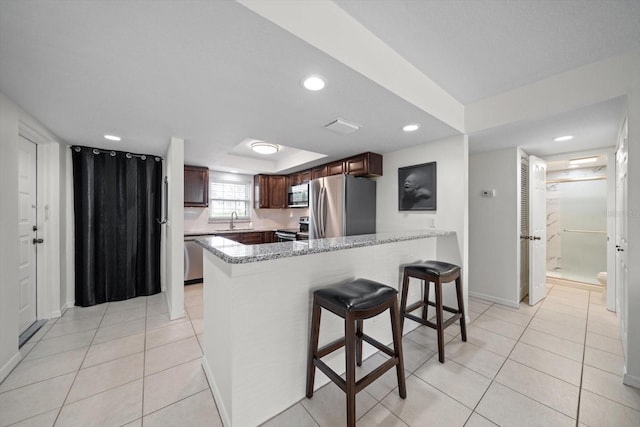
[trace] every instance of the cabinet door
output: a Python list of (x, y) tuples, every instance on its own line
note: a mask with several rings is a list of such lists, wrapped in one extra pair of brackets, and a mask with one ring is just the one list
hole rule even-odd
[(242, 241), (242, 237), (241, 233), (220, 233), (215, 235), (226, 238), (227, 239), (237, 242), (241, 243)]
[(350, 158), (345, 161), (345, 173), (357, 176), (382, 176), (382, 156), (375, 153), (366, 153)]
[(208, 207), (209, 197), (208, 198), (209, 182), (209, 169), (205, 167), (189, 166), (184, 166), (184, 207)]
[(315, 179), (325, 177), (327, 176), (327, 165), (322, 166), (311, 169), (311, 179)]
[(268, 176), (269, 186), (269, 201), (270, 199), (269, 208), (285, 208), (288, 206), (287, 187), (287, 177), (282, 175), (275, 176)]
[(263, 234), (263, 243), (272, 243), (276, 242), (275, 232), (273, 231), (264, 231)]
[(269, 177), (266, 175), (255, 175), (254, 178), (254, 206), (256, 209), (261, 208), (269, 208)]
[(341, 159), (340, 161), (334, 162), (327, 165), (327, 176), (343, 174), (345, 172), (344, 163)]
[(311, 170), (307, 170), (299, 173), (300, 180), (300, 184), (307, 182), (311, 180)]
[(261, 232), (244, 232), (246, 233), (241, 233), (242, 239), (241, 238), (241, 243), (249, 245), (258, 244), (262, 244), (263, 242), (263, 233)]

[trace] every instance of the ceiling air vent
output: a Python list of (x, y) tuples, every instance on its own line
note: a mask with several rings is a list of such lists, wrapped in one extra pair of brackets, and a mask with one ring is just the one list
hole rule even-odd
[(359, 130), (361, 126), (355, 123), (347, 121), (343, 119), (338, 118), (323, 126), (327, 129), (339, 134), (344, 135), (350, 134)]

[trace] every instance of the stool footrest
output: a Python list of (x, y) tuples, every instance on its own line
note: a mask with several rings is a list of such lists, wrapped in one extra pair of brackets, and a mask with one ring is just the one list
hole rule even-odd
[(355, 388), (357, 394), (359, 392), (390, 369), (394, 368), (398, 364), (398, 360), (393, 358), (388, 360), (356, 382), (356, 386)]
[[(405, 312), (411, 312), (417, 309), (425, 306), (425, 304), (422, 300), (412, 304), (407, 307), (406, 306)], [(452, 313), (456, 314), (460, 312), (457, 309), (446, 306), (443, 305), (443, 310)], [(429, 300), (428, 304), (429, 306), (436, 307), (435, 303)]]
[(376, 340), (365, 334), (362, 334), (362, 339), (368, 343), (375, 347), (379, 350), (385, 353), (391, 357), (395, 357), (395, 353), (388, 347)]
[[(460, 310), (443, 305), (443, 310), (446, 311), (456, 314), (460, 312), (458, 311)], [(436, 307), (436, 304), (433, 302), (429, 301), (429, 305), (433, 307)]]
[(314, 359), (313, 364), (319, 369), (346, 393), (346, 381), (341, 377), (327, 365), (322, 361), (318, 359)]
[(345, 344), (345, 338), (340, 338), (326, 345), (319, 349), (318, 349), (316, 357), (319, 359), (344, 346)]

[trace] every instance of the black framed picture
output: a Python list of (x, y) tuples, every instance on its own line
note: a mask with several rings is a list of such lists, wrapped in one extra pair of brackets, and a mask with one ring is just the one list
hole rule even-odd
[(436, 210), (437, 204), (437, 175), (436, 162), (432, 162), (411, 166), (398, 168), (398, 189), (399, 211), (431, 211)]

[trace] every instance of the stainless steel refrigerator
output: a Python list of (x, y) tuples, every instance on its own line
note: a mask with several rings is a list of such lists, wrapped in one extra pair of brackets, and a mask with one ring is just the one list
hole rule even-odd
[(335, 175), (327, 177), (315, 179), (309, 182), (309, 238), (314, 239), (376, 233), (376, 182), (365, 178), (354, 177), (349, 175)]

